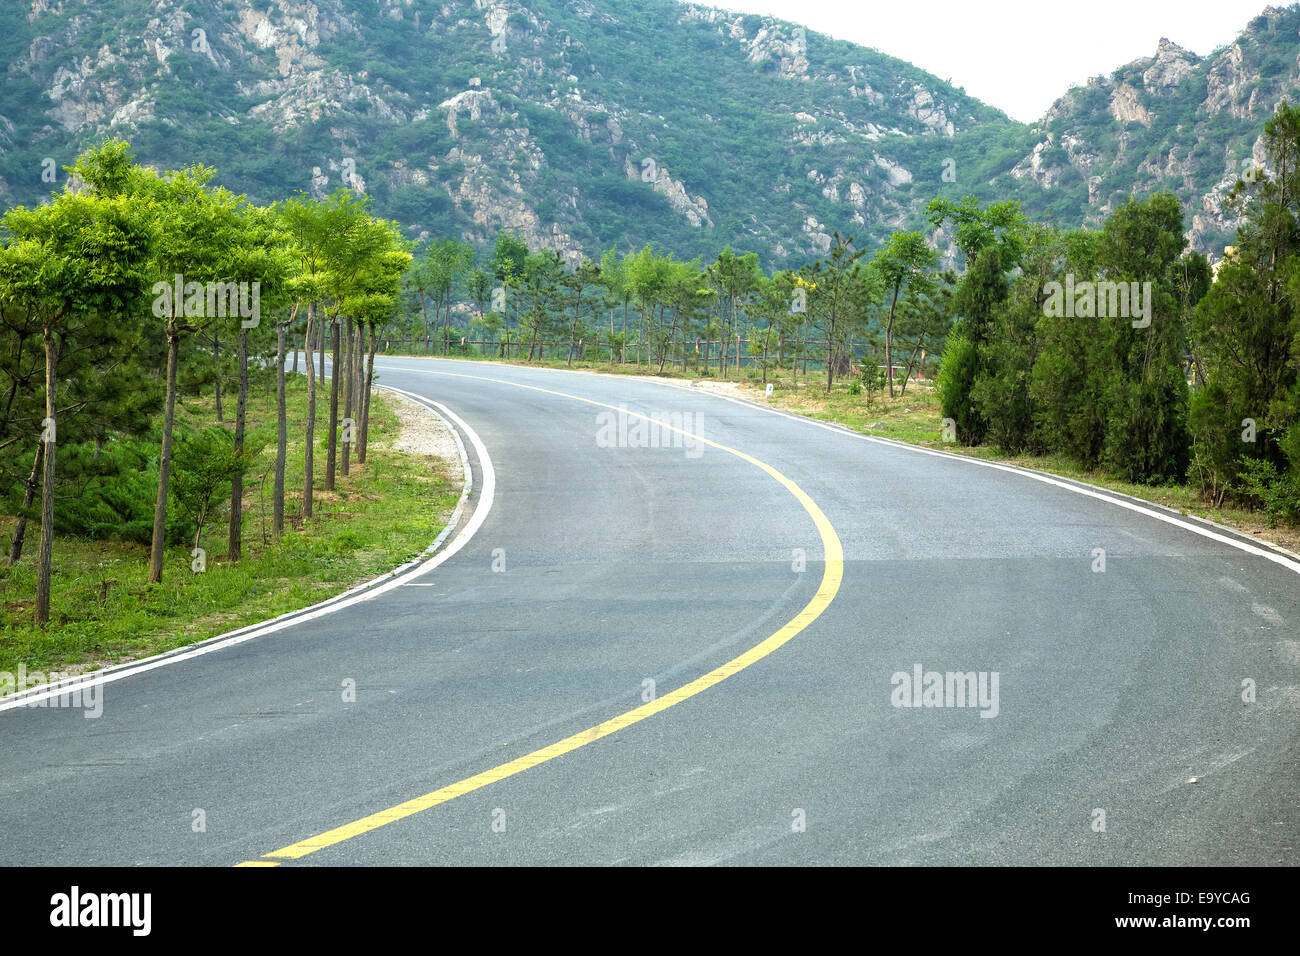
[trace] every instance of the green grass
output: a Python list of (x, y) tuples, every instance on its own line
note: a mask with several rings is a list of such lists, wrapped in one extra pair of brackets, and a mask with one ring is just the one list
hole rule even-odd
[[(338, 477), (334, 492), (323, 491), (329, 394), (318, 389), (315, 465), (315, 515), (305, 523), (301, 517), (306, 387), (302, 379), (290, 383), (285, 532), (277, 542), (270, 524), (276, 425), (273, 394), (255, 393), (249, 398), (247, 447), (261, 449), (245, 480), (242, 561), (226, 561), (229, 497), (206, 524), (200, 544), (207, 552), (207, 572), (191, 571), (190, 544), (166, 551), (162, 583), (147, 585), (148, 547), (133, 544), (55, 537), (50, 624), (45, 630), (34, 625), (35, 566), (39, 525), (29, 529), (23, 556), (16, 566), (0, 568), (0, 671), (14, 672), (20, 661), (28, 667), (72, 672), (125, 661), (178, 647), (318, 602), (418, 555), (435, 539), (462, 488), (432, 459), (393, 451), (389, 446), (398, 433), (397, 416), (381, 391), (373, 398), (367, 461), (360, 467), (353, 461), (349, 478)], [(200, 425), (216, 421), (211, 400), (178, 402), (178, 414)], [(6, 546), (15, 521), (0, 518), (0, 539)], [(265, 474), (265, 514), (259, 479)], [(227, 420), (233, 413), (233, 396), (227, 402)]]

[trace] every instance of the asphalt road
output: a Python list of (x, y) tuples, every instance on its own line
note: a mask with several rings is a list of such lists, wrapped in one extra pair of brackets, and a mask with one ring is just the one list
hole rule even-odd
[[(492, 365), (394, 358), (379, 361), (382, 383), (439, 401), (481, 438), (488, 462), (466, 432), (481, 526), (442, 566), (386, 592), (248, 641), (102, 684), (102, 717), (69, 707), (0, 709), (0, 864), (273, 864), (1296, 864), (1300, 857), (1300, 564), (1274, 561), (1148, 513), (1015, 472), (871, 441), (691, 389), (631, 379)], [(972, 700), (961, 678), (905, 707), (915, 671), (974, 675)], [(639, 414), (673, 423), (665, 447), (637, 447)], [(483, 492), (489, 465), (495, 481), (489, 509)], [(616, 407), (630, 412), (620, 439)]]

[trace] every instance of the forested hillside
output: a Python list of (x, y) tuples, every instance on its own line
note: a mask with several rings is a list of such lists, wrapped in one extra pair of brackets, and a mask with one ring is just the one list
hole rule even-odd
[[(167, 169), (195, 161), (217, 168), (220, 183), (263, 204), (304, 189), (319, 198), (341, 184), (373, 197), (375, 213), (399, 221), (413, 238), (448, 236), (485, 248), (501, 228), (576, 262), (611, 245), (627, 250), (651, 242), (686, 258), (728, 246), (755, 250), (766, 267), (796, 266), (829, 250), (834, 231), (880, 242), (896, 228), (922, 225), (924, 204), (936, 196), (1018, 200), (1029, 215), (1067, 227), (1099, 222), (1132, 190), (1169, 189), (1181, 198), (1193, 247), (1216, 254), (1233, 228), (1220, 203), (1279, 96), (1296, 90), (1300, 8), (1264, 11), (1230, 47), (1202, 59), (1163, 42), (1157, 54), (1066, 94), (1037, 127), (1026, 127), (908, 63), (791, 24), (665, 0), (541, 0), (527, 4), (452, 0), (34, 0), (0, 6), (0, 52), (6, 75), (0, 99), (0, 203), (35, 202), (66, 176), (61, 168), (108, 133), (129, 140), (141, 162)], [(935, 241), (955, 265), (950, 235)]]

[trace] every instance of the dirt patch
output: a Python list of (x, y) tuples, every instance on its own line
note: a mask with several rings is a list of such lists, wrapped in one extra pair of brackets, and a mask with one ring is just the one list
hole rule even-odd
[(690, 382), (691, 387), (718, 394), (733, 397), (753, 398), (762, 395), (761, 391), (749, 386), (743, 386), (739, 383), (723, 381), (695, 380)]
[(1289, 528), (1269, 527), (1265, 523), (1253, 521), (1238, 521), (1228, 522), (1220, 517), (1219, 522), (1230, 526), (1259, 538), (1262, 542), (1274, 544), (1295, 554), (1300, 554), (1300, 530)]
[(397, 451), (434, 459), (441, 465), (441, 469), (456, 483), (461, 483), (464, 479), (459, 449), (451, 431), (440, 418), (418, 403), (394, 393), (389, 393), (384, 397), (393, 405), (399, 424), (399, 434), (390, 446)]

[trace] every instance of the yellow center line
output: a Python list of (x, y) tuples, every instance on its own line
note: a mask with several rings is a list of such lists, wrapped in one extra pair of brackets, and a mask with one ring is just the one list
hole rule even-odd
[(763, 470), (788, 490), (809, 514), (821, 537), (824, 555), (824, 573), (816, 594), (795, 617), (762, 642), (700, 677), (656, 699), (543, 748), (434, 791), (266, 854), (260, 860), (244, 862), (238, 866), (274, 866), (277, 860), (295, 860), (444, 803), (557, 758), (625, 728), (698, 695), (767, 656), (794, 638), (826, 610), (839, 590), (843, 574), (843, 550), (835, 530), (817, 504), (791, 480), (767, 464), (747, 454), (656, 419), (615, 406), (579, 396), (502, 379), (428, 370), (430, 374), (476, 379), (532, 390), (616, 411), (650, 422), (735, 456)]

